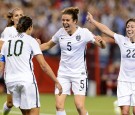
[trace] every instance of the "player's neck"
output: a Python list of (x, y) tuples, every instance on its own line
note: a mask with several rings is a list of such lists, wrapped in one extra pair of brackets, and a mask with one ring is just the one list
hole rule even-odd
[(131, 43), (135, 43), (135, 38), (132, 38), (130, 39)]
[(79, 27), (77, 27), (73, 28), (70, 32), (67, 33), (71, 36), (75, 33), (78, 28)]

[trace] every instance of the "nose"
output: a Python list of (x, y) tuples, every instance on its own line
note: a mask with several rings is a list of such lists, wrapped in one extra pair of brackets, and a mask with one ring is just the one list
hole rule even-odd
[(130, 27), (128, 27), (127, 30), (132, 30), (132, 28)]

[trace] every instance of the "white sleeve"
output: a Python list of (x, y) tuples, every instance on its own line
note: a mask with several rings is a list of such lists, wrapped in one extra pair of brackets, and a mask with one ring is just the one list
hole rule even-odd
[(94, 43), (95, 41), (94, 36), (95, 35), (91, 33), (93, 32), (91, 32), (86, 28), (84, 28), (85, 38), (86, 42), (89, 42)]
[(42, 52), (38, 43), (33, 37), (31, 41), (30, 44), (31, 42), (31, 46), (33, 53), (33, 55), (42, 54)]
[(1, 40), (5, 41), (6, 40), (4, 39), (9, 37), (9, 34), (7, 33), (9, 33), (7, 28), (5, 28), (1, 35)]
[(61, 29), (60, 29), (53, 35), (52, 40), (54, 43), (59, 43), (59, 38), (61, 31)]
[[(119, 34), (116, 34), (115, 32), (114, 37), (115, 41), (117, 44), (121, 43), (121, 42), (125, 37)], [(121, 41), (121, 39), (122, 39), (122, 40)]]

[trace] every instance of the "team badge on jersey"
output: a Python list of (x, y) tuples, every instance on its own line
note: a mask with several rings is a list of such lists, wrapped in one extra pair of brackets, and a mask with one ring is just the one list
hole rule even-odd
[(81, 37), (80, 35), (77, 35), (76, 38), (77, 41), (80, 41)]

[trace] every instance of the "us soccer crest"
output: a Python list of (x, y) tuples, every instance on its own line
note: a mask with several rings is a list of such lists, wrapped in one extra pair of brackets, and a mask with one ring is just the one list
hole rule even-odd
[(77, 35), (76, 38), (77, 41), (80, 41), (81, 37), (80, 35)]

